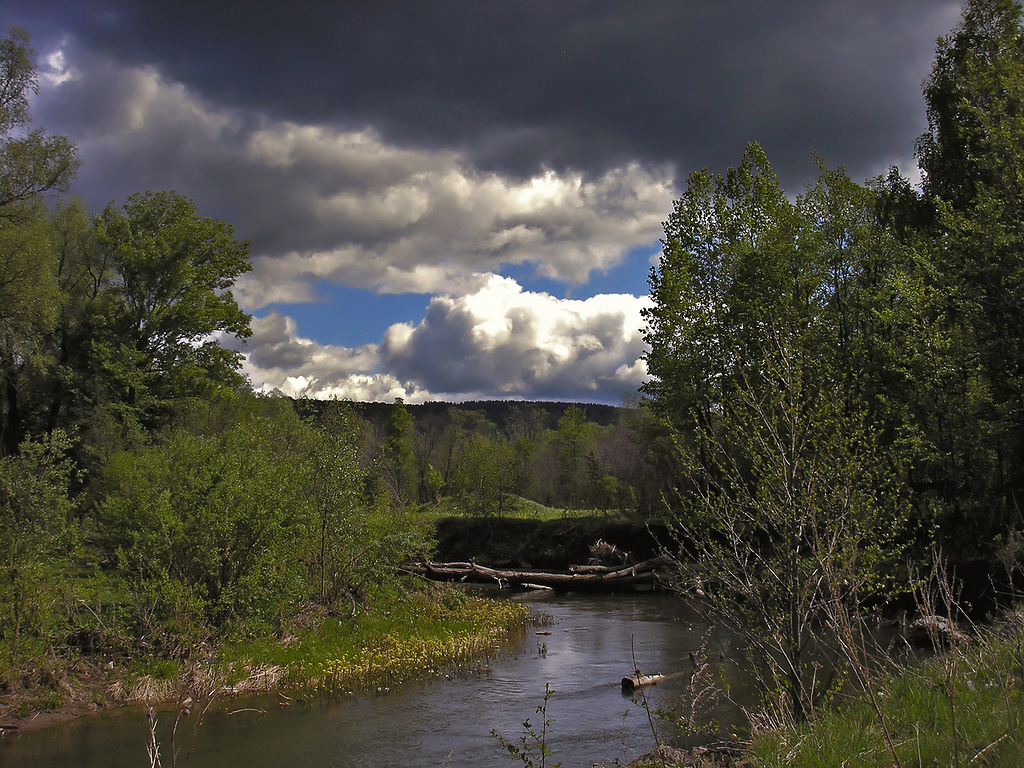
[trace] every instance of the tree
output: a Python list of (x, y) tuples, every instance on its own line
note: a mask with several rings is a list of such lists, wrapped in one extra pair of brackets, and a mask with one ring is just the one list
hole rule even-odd
[(401, 397), (396, 397), (390, 412), (381, 457), (381, 466), (383, 479), (391, 493), (394, 504), (400, 506), (407, 504), (412, 497), (411, 487), (413, 479), (414, 460), (412, 436), (413, 432), (413, 419)]
[(445, 483), (444, 476), (437, 467), (444, 464), (444, 448), (454, 449), (453, 426), (448, 416), (439, 412), (435, 412), (419, 416), (416, 421), (416, 428), (412, 447), (413, 451), (417, 492), (417, 501), (421, 503), (436, 502)]
[(29, 33), (14, 27), (0, 44), (0, 374), (3, 390), (0, 394), (0, 456), (15, 452), (24, 436), (20, 396), (21, 375), (26, 366), (37, 354), (42, 337), (51, 330), (59, 304), (55, 265), (45, 236), (40, 199), (44, 194), (65, 189), (78, 168), (76, 148), (65, 136), (48, 136), (40, 129), (32, 129), (28, 97), (39, 90)]
[(82, 439), (77, 446), (79, 458), (88, 469), (99, 469), (99, 459), (125, 447), (120, 440), (116, 446), (109, 446), (101, 428), (107, 414), (104, 405), (90, 391), (89, 373), (93, 366), (91, 353), (100, 321), (99, 301), (111, 279), (110, 266), (98, 247), (92, 220), (80, 200), (74, 199), (68, 204), (58, 206), (47, 218), (47, 229), (54, 260), (60, 299), (57, 319), (46, 339), (45, 365), (34, 372), (34, 388), (30, 393), (34, 410), (27, 421), (29, 430), (48, 431), (58, 427), (74, 428)]
[(1021, 26), (1022, 5), (1014, 0), (967, 0), (959, 26), (939, 41), (931, 74), (924, 87), (929, 129), (918, 141), (917, 148), (927, 195), (958, 210), (968, 210), (986, 191), (999, 193), (1003, 204), (1020, 206), (1024, 182), (1020, 170), (1024, 161), (1019, 149), (1024, 127), (1020, 123), (1022, 97), (1024, 93), (1024, 31)]
[(586, 412), (578, 406), (570, 405), (559, 419), (553, 439), (558, 465), (558, 489), (560, 497), (567, 507), (571, 508), (581, 505), (586, 495), (587, 473), (587, 458), (592, 455), (595, 444), (594, 437), (586, 420)]
[(149, 192), (130, 196), (121, 211), (110, 205), (96, 221), (96, 238), (101, 257), (110, 266), (111, 278), (100, 298), (97, 337), (92, 350), (99, 376), (111, 399), (150, 427), (164, 422), (175, 400), (207, 396), (219, 387), (238, 387), (242, 382), (238, 369), (242, 354), (219, 345), (218, 336), (229, 335), (242, 339), (250, 337), (250, 317), (239, 308), (230, 290), (235, 278), (249, 270), (249, 243), (236, 240), (232, 225), (198, 215), (194, 202), (172, 192)]
[(294, 413), (278, 410), (267, 413), (244, 407), (229, 413), (228, 424), (201, 432), (177, 429), (163, 443), (112, 456), (102, 479), (105, 494), (96, 511), (103, 544), (125, 577), (135, 601), (135, 621), (139, 632), (165, 644), (163, 650), (172, 654), (186, 651), (206, 627), (274, 619), (291, 600), (305, 597), (304, 569), (299, 556), (308, 537), (303, 473), (295, 459), (300, 446), (293, 438), (281, 443), (281, 435), (302, 435)]
[(1021, 4), (1008, 0), (967, 0), (959, 26), (939, 41), (934, 66), (924, 89), (930, 130), (917, 142), (925, 196), (933, 212), (928, 241), (929, 253), (936, 272), (934, 318), (937, 338), (950, 341), (941, 349), (945, 370), (931, 394), (936, 402), (951, 401), (953, 419), (937, 413), (930, 436), (934, 452), (932, 485), (936, 498), (961, 529), (983, 541), (1012, 523), (1020, 524), (1020, 496), (1024, 489), (1024, 311), (1024, 128), (1024, 33)]
[(513, 509), (515, 502), (514, 496), (520, 482), (522, 467), (514, 442), (505, 435), (488, 432), (476, 431), (466, 439), (460, 456), (458, 478), (455, 488), (457, 495), (470, 513), (482, 516), (502, 516)]
[(69, 453), (70, 444), (65, 434), (58, 431), (43, 440), (23, 442), (18, 454), (0, 458), (0, 613), (0, 639), (9, 642), (14, 653), (22, 636), (30, 632), (39, 633), (44, 603), (42, 596), (49, 569), (63, 569), (63, 560), (74, 547), (76, 528), (71, 517), (73, 505), (68, 496), (68, 490), (76, 475)]
[(78, 163), (75, 146), (67, 137), (46, 135), (42, 129), (29, 130), (23, 135), (11, 135), (17, 129), (28, 129), (31, 124), (29, 95), (38, 93), (38, 82), (34, 60), (35, 53), (30, 46), (30, 36), (24, 29), (12, 28), (0, 45), (0, 219), (10, 222), (22, 219), (32, 210), (21, 205), (33, 201), (46, 192), (63, 190), (77, 171)]
[(15, 453), (25, 435), (25, 406), (23, 394), (23, 384), (25, 371), (37, 363), (44, 354), (45, 340), (57, 321), (60, 302), (60, 293), (54, 270), (55, 264), (47, 236), (45, 222), (41, 216), (13, 223), (0, 221), (0, 356), (0, 375), (3, 383), (0, 429), (0, 455)]
[(605, 463), (619, 483), (619, 502), (621, 511), (626, 512), (632, 509), (645, 518), (662, 517), (665, 501), (673, 497), (680, 472), (674, 447), (674, 434), (667, 422), (653, 413), (649, 403), (637, 400), (624, 405), (611, 444), (606, 450)]
[(312, 431), (308, 446), (303, 453), (307, 476), (305, 483), (312, 516), (314, 550), (313, 554), (321, 603), (326, 604), (341, 591), (349, 589), (356, 583), (359, 559), (356, 555), (369, 545), (362, 539), (360, 521), (364, 478), (359, 463), (359, 428), (352, 410), (333, 400), (327, 406), (319, 421), (318, 428)]
[(645, 388), (654, 411), (674, 429), (683, 474), (674, 515), (681, 567), (704, 596), (711, 615), (730, 621), (752, 647), (751, 660), (767, 693), (784, 702), (783, 711), (799, 721), (810, 716), (824, 692), (811, 653), (830, 600), (859, 603), (876, 584), (901, 516), (898, 479), (870, 439), (872, 425), (857, 393), (861, 375), (854, 344), (860, 324), (854, 287), (862, 274), (863, 239), (873, 230), (850, 225), (871, 208), (867, 192), (826, 171), (815, 188), (795, 203), (786, 198), (761, 148), (751, 144), (739, 165), (722, 178), (696, 172), (666, 223), (663, 256), (650, 278), (653, 305), (647, 312), (648, 367), (655, 378)]

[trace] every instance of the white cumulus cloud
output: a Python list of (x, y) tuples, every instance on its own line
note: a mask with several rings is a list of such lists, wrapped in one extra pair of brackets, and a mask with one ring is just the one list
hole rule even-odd
[(650, 300), (622, 294), (602, 294), (585, 300), (560, 299), (545, 293), (525, 291), (512, 279), (490, 274), (477, 290), (463, 295), (441, 295), (432, 299), (424, 317), (417, 323), (396, 323), (387, 330), (381, 343), (354, 348), (321, 344), (300, 335), (293, 319), (274, 311), (253, 320), (253, 335), (247, 344), (244, 370), (259, 390), (278, 389), (289, 396), (387, 401), (400, 396), (411, 402), (497, 398), (558, 399), (573, 397), (616, 403), (647, 379), (646, 367), (640, 357), (643, 351), (641, 310)]
[(380, 347), (381, 365), (400, 379), (413, 380), (434, 391), (484, 391), (494, 398), (516, 394), (531, 398), (560, 398), (576, 392), (606, 401), (617, 401), (645, 380), (646, 371), (639, 359), (643, 351), (641, 308), (649, 305), (649, 298), (622, 294), (603, 294), (584, 300), (560, 299), (545, 293), (525, 291), (512, 279), (494, 275), (476, 292), (460, 296), (439, 296), (432, 299), (425, 316), (416, 326), (405, 324), (391, 326)]

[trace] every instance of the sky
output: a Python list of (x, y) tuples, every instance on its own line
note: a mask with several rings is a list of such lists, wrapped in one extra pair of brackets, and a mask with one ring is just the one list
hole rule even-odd
[(795, 197), (817, 176), (813, 151), (860, 182), (896, 166), (915, 179), (914, 140), (928, 128), (920, 87), (933, 62), (936, 40), (959, 22), (960, 3), (941, 0), (354, 0), (2, 0), (0, 24), (22, 26), (31, 33), (41, 82), (32, 110), (35, 124), (76, 141), (83, 166), (71, 190), (95, 212), (138, 191), (171, 189), (196, 201), (200, 214), (229, 222), (250, 245), (253, 269), (236, 283), (232, 293), (254, 320), (247, 345), (223, 341), (245, 353), (243, 369), (255, 388), (294, 396), (379, 401), (513, 399), (621, 403), (646, 379), (641, 310), (649, 305), (647, 277), (660, 252), (662, 225), (691, 172), (706, 168), (718, 174), (739, 163), (747, 142), (760, 141), (788, 194)]

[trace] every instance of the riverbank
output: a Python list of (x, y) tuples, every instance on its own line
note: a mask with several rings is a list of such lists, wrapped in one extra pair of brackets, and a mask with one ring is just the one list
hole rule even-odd
[(156, 658), (127, 660), (74, 653), (63, 659), (49, 658), (45, 667), (26, 669), (0, 693), (0, 733), (10, 734), (42, 728), (120, 705), (174, 706), (189, 700), (193, 708), (204, 706), (213, 699), (277, 691), (291, 698), (330, 697), (395, 689), (407, 681), (462, 674), (500, 653), (522, 633), (532, 619), (528, 607), (518, 603), (477, 598), (446, 586), (420, 585), (413, 589), (393, 583), (380, 586), (381, 593), (373, 596), (373, 608), (364, 607), (348, 617), (322, 610), (309, 611), (284, 633), (228, 639), (215, 646), (201, 644), (187, 661), (169, 661)]
[[(350, 617), (348, 604), (330, 610), (314, 605), (260, 636), (229, 637), (193, 643), (188, 661), (175, 661), (145, 646), (146, 638), (132, 638), (116, 617), (130, 596), (116, 592), (104, 578), (93, 576), (76, 582), (75, 593), (66, 600), (72, 609), (84, 614), (96, 603), (96, 627), (65, 638), (58, 634), (38, 641), (35, 648), (0, 674), (0, 732), (42, 727), (53, 721), (81, 716), (120, 704), (172, 704), (186, 687), (216, 688), (232, 695), (286, 687), (391, 687), (404, 675), (398, 667), (408, 666), (412, 675), (431, 675), (444, 664), (487, 651), (467, 638), (476, 619), (437, 616), (436, 599), (424, 609), (392, 594), (364, 595), (356, 615)], [(599, 539), (614, 544), (637, 561), (654, 555), (665, 532), (639, 521), (608, 514), (566, 517), (543, 520), (455, 517), (434, 520), (437, 556), (516, 566), (556, 567), (588, 562), (590, 546)], [(443, 644), (452, 632), (457, 636), (458, 647)], [(419, 645), (402, 650), (420, 632)], [(397, 668), (385, 660), (390, 654), (398, 658)], [(523, 617), (505, 617), (513, 625)], [(191, 683), (183, 682), (183, 676), (197, 678)]]
[(665, 524), (614, 515), (593, 515), (583, 517), (569, 516), (560, 519), (538, 520), (515, 518), (452, 516), (439, 518), (434, 522), (436, 543), (434, 559), (438, 561), (473, 561), (501, 568), (567, 569), (571, 565), (587, 563), (591, 556), (590, 547), (599, 540), (615, 546), (620, 552), (629, 556), (634, 563), (655, 557), (673, 541)]

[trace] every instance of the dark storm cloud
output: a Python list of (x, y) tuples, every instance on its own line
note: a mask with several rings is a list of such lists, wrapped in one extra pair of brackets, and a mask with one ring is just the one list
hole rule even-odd
[(602, 2), (598, 0), (482, 2), (244, 2), (91, 0), (71, 3), (41, 2), (24, 21), (46, 30), (67, 28), (83, 44), (134, 65), (146, 65), (221, 104), (257, 108), (270, 117), (350, 128), (374, 126), (386, 141), (422, 148), (450, 148), (464, 153), (480, 169), (528, 176), (542, 165), (598, 172), (630, 160), (675, 163), (683, 172), (707, 165), (717, 170), (738, 161), (747, 140), (761, 140), (787, 186), (812, 175), (811, 149), (848, 166), (855, 177), (875, 172), (890, 161), (910, 157), (913, 139), (924, 127), (919, 82), (927, 73), (936, 38), (955, 24), (959, 4), (932, 0), (809, 0), (785, 2)]

